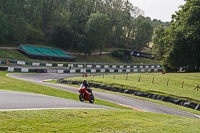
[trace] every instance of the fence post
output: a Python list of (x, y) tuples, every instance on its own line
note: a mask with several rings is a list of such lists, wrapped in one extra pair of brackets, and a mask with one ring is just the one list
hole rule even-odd
[(141, 76), (139, 76), (138, 82), (140, 82), (140, 80)]
[(128, 74), (127, 72), (126, 80), (128, 80)]
[(114, 80), (115, 78), (115, 73), (113, 78)]
[(154, 76), (152, 82), (153, 84), (154, 82)]
[(184, 82), (183, 80), (182, 87), (183, 89), (184, 83)]

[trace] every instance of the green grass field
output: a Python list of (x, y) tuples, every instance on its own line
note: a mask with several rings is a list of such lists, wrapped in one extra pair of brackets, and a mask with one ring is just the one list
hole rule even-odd
[[(114, 76), (112, 75), (104, 75), (104, 79), (103, 76), (97, 76), (93, 77), (93, 76), (87, 78), (89, 83), (90, 82), (99, 83), (107, 85), (109, 85), (122, 88), (131, 89), (147, 92), (161, 95), (168, 96), (181, 99), (186, 100), (200, 104), (200, 90), (198, 91), (194, 90), (196, 86), (200, 83), (200, 73), (171, 73), (163, 75), (164, 74), (157, 73), (152, 74), (154, 73), (149, 74), (146, 73), (142, 74), (130, 74), (128, 75), (128, 79), (126, 80), (127, 75), (116, 75), (114, 80)], [(82, 81), (83, 77), (78, 77), (80, 78), (76, 78), (68, 79), (69, 80), (75, 80)], [(137, 81), (140, 79), (140, 82)], [(168, 85), (167, 87), (167, 83), (168, 81)], [(182, 87), (183, 84), (183, 89)]]
[(168, 115), (158, 114), (128, 110), (43, 110), (41, 111), (20, 111), (4, 112), (0, 112), (0, 131), (3, 132), (28, 132), (26, 133), (33, 132), (67, 132), (90, 133), (103, 132), (108, 133), (112, 133), (116, 132), (121, 133), (129, 132), (146, 133), (173, 133), (177, 132), (188, 133), (196, 133), (200, 132), (200, 120), (198, 119), (183, 117)]

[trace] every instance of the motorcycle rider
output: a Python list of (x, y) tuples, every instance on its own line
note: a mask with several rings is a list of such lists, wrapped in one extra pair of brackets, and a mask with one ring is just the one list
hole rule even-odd
[(92, 91), (90, 89), (89, 84), (88, 84), (86, 79), (84, 79), (82, 84), (81, 85), (79, 89), (86, 88), (88, 92), (92, 95)]

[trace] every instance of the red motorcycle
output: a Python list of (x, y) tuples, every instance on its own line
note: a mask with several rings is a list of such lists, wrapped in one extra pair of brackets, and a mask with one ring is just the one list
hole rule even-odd
[(85, 101), (89, 101), (91, 103), (95, 102), (94, 101), (94, 95), (92, 93), (92, 89), (90, 89), (90, 93), (86, 88), (81, 88), (83, 89), (79, 89), (79, 94), (80, 92), (79, 97), (79, 99), (82, 103), (85, 99)]

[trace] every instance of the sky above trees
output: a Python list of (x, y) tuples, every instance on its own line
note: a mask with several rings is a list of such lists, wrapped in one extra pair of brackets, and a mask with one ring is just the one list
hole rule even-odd
[(129, 0), (129, 1), (134, 4), (133, 5), (138, 7), (144, 11), (144, 15), (152, 18), (153, 19), (158, 19), (162, 21), (171, 21), (171, 16), (176, 13), (174, 12), (180, 10), (179, 6), (182, 5), (184, 5), (186, 2), (183, 0)]

